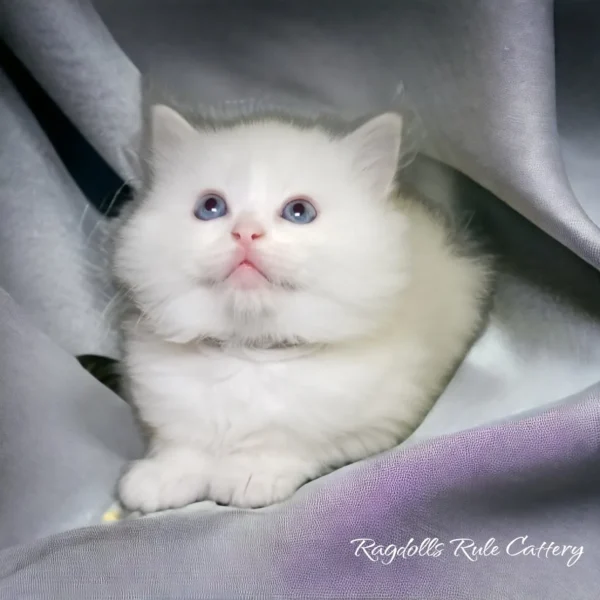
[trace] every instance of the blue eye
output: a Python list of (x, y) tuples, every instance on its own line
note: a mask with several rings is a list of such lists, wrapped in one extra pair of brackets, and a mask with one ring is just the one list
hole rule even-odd
[(302, 199), (296, 199), (287, 203), (282, 210), (281, 217), (295, 224), (307, 224), (315, 220), (317, 216), (317, 212), (314, 206), (309, 201)]
[(227, 214), (227, 205), (224, 199), (217, 194), (211, 193), (203, 196), (198, 200), (194, 209), (194, 213), (195, 217), (201, 220), (212, 220), (222, 217)]

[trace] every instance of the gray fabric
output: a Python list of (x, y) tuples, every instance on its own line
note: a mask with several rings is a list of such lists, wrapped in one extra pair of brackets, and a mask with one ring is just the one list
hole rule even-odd
[(107, 271), (108, 256), (104, 247), (104, 225), (96, 211), (89, 206), (57, 157), (50, 144), (6, 77), (0, 71), (0, 187), (1, 191), (0, 216), (0, 285), (28, 310), (35, 323), (71, 353), (97, 352), (112, 355), (116, 353), (116, 337), (103, 320), (103, 311), (114, 294)]
[(111, 504), (114, 485), (124, 458), (135, 458), (141, 451), (140, 441), (132, 432), (133, 418), (127, 406), (84, 371), (72, 357), (29, 323), (28, 317), (5, 292), (0, 290), (0, 399), (0, 482), (0, 538), (3, 547), (19, 544), (57, 532), (97, 522)]
[(134, 175), (128, 156), (128, 145), (138, 126), (137, 119), (139, 100), (138, 75), (137, 71), (113, 40), (90, 3), (86, 1), (58, 0), (47, 2), (36, 0), (1, 0), (0, 5), (0, 24), (2, 36), (20, 59), (105, 159), (127, 180)]
[[(107, 308), (103, 227), (80, 222), (84, 203), (8, 82), (3, 82), (0, 110), (0, 286), (6, 289), (0, 309), (0, 549), (0, 598), (343, 598), (595, 599), (600, 588), (600, 491), (597, 484), (600, 459), (600, 294), (596, 156), (599, 152), (599, 90), (591, 71), (598, 56), (598, 3), (527, 0), (431, 2), (427, 1), (231, 3), (154, 0), (97, 0), (93, 8), (87, 1), (0, 0), (0, 34), (76, 125), (125, 180), (136, 175), (129, 153), (139, 124), (138, 69), (157, 75), (180, 95), (204, 104), (247, 98), (276, 98), (358, 114), (386, 108), (401, 83), (422, 121), (425, 154), (405, 174), (438, 200), (459, 203), (489, 234), (503, 266), (491, 322), (422, 426), (405, 446), (305, 485), (288, 503), (258, 511), (229, 510), (205, 503), (166, 515), (67, 532), (101, 520), (121, 464), (141, 451), (128, 407), (96, 383), (66, 353), (111, 350), (111, 311)], [(447, 549), (453, 537), (495, 538), (502, 547), (519, 535), (585, 548), (574, 566), (553, 558), (494, 556), (471, 562)], [(361, 536), (399, 545), (433, 535), (448, 545), (442, 556), (399, 559), (387, 566), (355, 555), (350, 541)], [(36, 208), (43, 188), (46, 213)], [(61, 490), (68, 502), (56, 502)]]

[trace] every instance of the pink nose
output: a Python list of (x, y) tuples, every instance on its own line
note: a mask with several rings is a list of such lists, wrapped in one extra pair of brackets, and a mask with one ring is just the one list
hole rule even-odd
[(234, 239), (242, 244), (248, 244), (266, 235), (264, 229), (255, 223), (240, 223), (233, 228), (231, 234)]

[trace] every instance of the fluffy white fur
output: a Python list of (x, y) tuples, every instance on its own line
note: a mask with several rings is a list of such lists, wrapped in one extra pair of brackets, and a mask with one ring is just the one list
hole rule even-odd
[[(288, 498), (302, 483), (339, 466), (392, 447), (408, 435), (425, 414), (481, 323), (482, 302), (489, 286), (488, 262), (456, 250), (444, 225), (414, 199), (400, 197), (393, 186), (401, 139), (401, 118), (391, 113), (377, 117), (346, 136), (335, 136), (318, 127), (306, 128), (268, 119), (209, 130), (196, 129), (170, 108), (155, 106), (151, 118), (152, 180), (121, 229), (115, 259), (116, 274), (131, 295), (135, 309), (125, 323), (125, 366), (132, 399), (152, 434), (148, 457), (133, 464), (120, 482), (120, 497), (127, 508), (150, 512), (205, 499), (246, 507), (264, 506)], [(253, 255), (268, 278), (244, 286), (239, 279), (226, 277), (240, 254), (231, 229), (241, 223), (261, 228), (264, 235), (253, 243)], [(205, 190), (219, 191), (228, 201), (229, 215), (212, 221), (200, 221), (192, 216), (195, 203)], [(280, 218), (282, 205), (294, 197), (311, 198), (319, 213), (314, 222), (300, 226)]]

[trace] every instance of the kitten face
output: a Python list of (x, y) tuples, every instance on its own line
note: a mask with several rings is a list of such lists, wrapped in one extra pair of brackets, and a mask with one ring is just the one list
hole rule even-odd
[(115, 270), (159, 335), (180, 343), (207, 336), (240, 343), (311, 342), (334, 342), (370, 331), (394, 302), (407, 282), (409, 257), (405, 242), (405, 221), (389, 200), (399, 152), (401, 121), (396, 115), (384, 115), (372, 120), (344, 138), (335, 138), (319, 129), (302, 129), (276, 121), (265, 121), (214, 131), (197, 131), (167, 106), (153, 108), (152, 129), (153, 184), (121, 229), (115, 260)]

